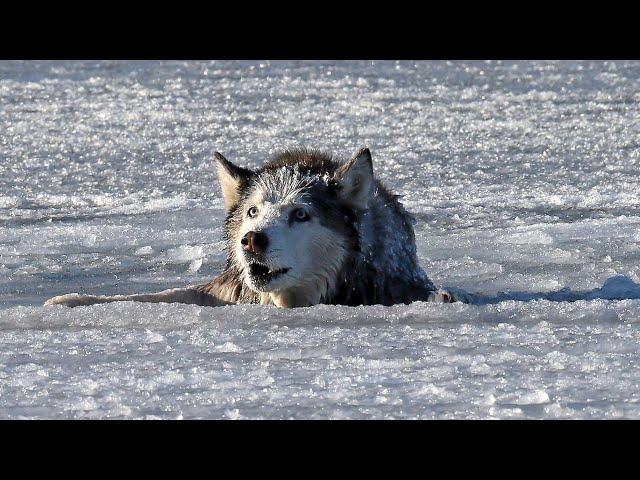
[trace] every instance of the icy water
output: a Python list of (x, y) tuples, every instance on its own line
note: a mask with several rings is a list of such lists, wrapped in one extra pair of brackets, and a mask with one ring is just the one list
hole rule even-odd
[[(640, 62), (366, 62), (0, 62), (0, 418), (640, 418)], [(433, 281), (478, 294), (474, 304), (344, 307), (323, 306), (285, 311), (259, 305), (212, 308), (182, 305), (117, 303), (72, 309), (40, 306), (47, 297), (68, 292), (99, 293), (146, 292), (204, 282), (223, 269), (221, 229), (224, 214), (212, 156), (216, 149), (233, 161), (255, 167), (277, 149), (299, 145), (319, 147), (347, 157), (364, 145), (371, 147), (376, 174), (403, 197), (403, 204), (416, 215), (418, 253)]]

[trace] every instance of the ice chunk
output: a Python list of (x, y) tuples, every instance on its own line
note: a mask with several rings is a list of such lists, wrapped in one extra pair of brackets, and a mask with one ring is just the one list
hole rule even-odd
[(164, 261), (172, 263), (188, 263), (202, 259), (204, 255), (202, 246), (197, 246), (183, 245), (178, 247), (169, 249), (162, 258)]
[(526, 393), (521, 396), (513, 402), (520, 405), (542, 404), (547, 403), (551, 400), (549, 396), (544, 390), (537, 390), (532, 392)]
[(144, 246), (139, 248), (135, 251), (135, 255), (142, 256), (151, 255), (153, 252), (153, 248), (150, 246)]

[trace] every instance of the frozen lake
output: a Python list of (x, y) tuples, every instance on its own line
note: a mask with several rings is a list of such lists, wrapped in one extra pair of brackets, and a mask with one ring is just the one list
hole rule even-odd
[[(640, 62), (0, 62), (0, 418), (640, 418)], [(118, 303), (75, 308), (42, 307), (43, 300), (62, 293), (128, 293), (153, 291), (205, 282), (221, 271), (225, 260), (221, 230), (224, 214), (212, 155), (217, 150), (239, 165), (256, 166), (275, 150), (298, 145), (317, 147), (347, 157), (366, 144), (371, 148), (376, 174), (394, 190), (417, 219), (416, 234), (420, 260), (435, 283), (478, 294), (474, 304), (349, 307), (320, 306), (285, 311), (259, 305), (210, 308), (185, 305)]]

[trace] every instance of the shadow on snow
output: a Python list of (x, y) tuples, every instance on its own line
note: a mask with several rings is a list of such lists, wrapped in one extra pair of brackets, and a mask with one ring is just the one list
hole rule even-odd
[(545, 300), (557, 302), (573, 302), (581, 300), (594, 300), (598, 299), (611, 300), (640, 299), (640, 285), (625, 275), (615, 275), (606, 280), (602, 287), (584, 291), (574, 291), (568, 287), (556, 291), (544, 292), (529, 292), (523, 291), (501, 292), (491, 295), (469, 293), (461, 289), (454, 288), (448, 289), (465, 303), (477, 305), (489, 305), (511, 300), (527, 302), (537, 300)]

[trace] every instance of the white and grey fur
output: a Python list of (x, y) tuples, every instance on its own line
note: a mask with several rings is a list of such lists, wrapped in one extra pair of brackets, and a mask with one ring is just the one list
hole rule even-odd
[[(418, 263), (412, 217), (393, 194), (374, 176), (370, 151), (366, 147), (346, 162), (333, 160), (330, 155), (315, 150), (297, 149), (284, 151), (255, 171), (234, 165), (216, 152), (217, 168), (226, 208), (225, 235), (227, 243), (227, 268), (210, 283), (148, 294), (101, 296), (72, 294), (55, 297), (44, 303), (75, 306), (118, 301), (174, 302), (212, 306), (247, 303), (293, 307), (311, 306), (316, 304), (359, 305), (410, 303), (417, 300), (447, 302), (455, 301), (450, 293), (436, 288)], [(267, 245), (264, 249), (247, 247), (247, 237), (258, 233)]]

